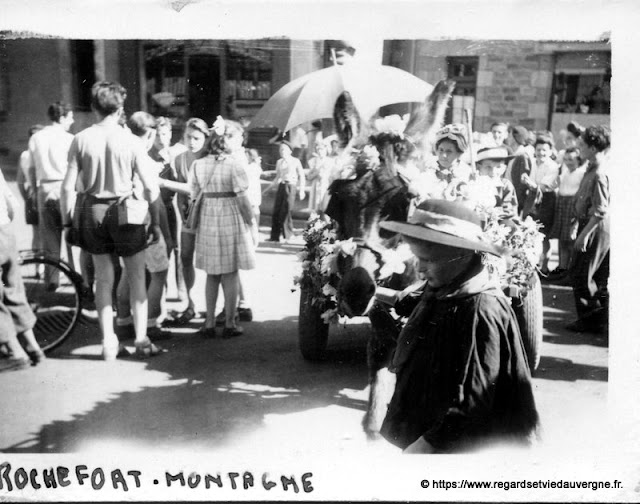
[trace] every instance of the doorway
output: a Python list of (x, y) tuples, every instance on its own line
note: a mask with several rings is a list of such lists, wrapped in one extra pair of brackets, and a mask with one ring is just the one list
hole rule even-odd
[(218, 56), (212, 55), (191, 55), (189, 58), (188, 72), (189, 106), (190, 117), (197, 117), (202, 119), (210, 125), (221, 112), (220, 71), (220, 60)]

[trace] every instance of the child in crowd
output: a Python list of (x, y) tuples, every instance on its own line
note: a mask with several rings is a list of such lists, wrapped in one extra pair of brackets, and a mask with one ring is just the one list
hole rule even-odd
[(468, 183), (475, 174), (470, 166), (461, 160), (468, 147), (468, 143), (464, 127), (459, 124), (452, 124), (444, 127), (436, 133), (435, 144), (437, 158), (434, 165), (427, 166), (417, 185), (421, 200), (429, 198), (440, 199), (455, 199), (456, 195), (455, 187), (459, 187), (461, 182)]
[(305, 175), (300, 161), (292, 155), (292, 146), (285, 140), (280, 146), (280, 157), (276, 164), (276, 175), (271, 185), (266, 188), (264, 192), (277, 188), (276, 197), (273, 210), (271, 234), (269, 241), (279, 243), (281, 234), (287, 241), (293, 238), (294, 232), (291, 212), (294, 206), (297, 191), (301, 200), (305, 199)]
[(553, 139), (548, 135), (539, 135), (535, 142), (536, 161), (533, 165), (530, 174), (522, 173), (521, 180), (527, 188), (526, 200), (523, 210), (523, 217), (530, 215), (542, 224), (541, 231), (545, 236), (543, 243), (543, 249), (539, 264), (541, 273), (545, 275), (549, 273), (548, 266), (550, 251), (549, 236), (553, 225), (556, 195), (559, 176), (559, 165), (552, 159), (553, 145)]
[(195, 231), (188, 228), (187, 224), (190, 202), (190, 187), (188, 182), (193, 162), (207, 155), (206, 141), (209, 136), (209, 128), (203, 120), (198, 118), (191, 118), (186, 122), (184, 136), (184, 143), (187, 149), (176, 157), (172, 165), (176, 181), (160, 178), (160, 189), (168, 189), (177, 193), (178, 207), (182, 222), (180, 237), (180, 256), (187, 297), (187, 307), (182, 313), (174, 314), (174, 320), (166, 322), (172, 325), (184, 325), (196, 316), (194, 303), (191, 292), (195, 284), (194, 254), (195, 250)]
[(549, 237), (558, 239), (559, 264), (557, 268), (550, 273), (553, 278), (559, 280), (567, 274), (570, 267), (574, 240), (571, 239), (572, 223), (574, 216), (574, 197), (586, 172), (586, 168), (583, 164), (579, 149), (575, 147), (568, 147), (563, 154), (563, 163), (559, 179), (558, 196), (555, 209), (554, 224)]
[[(261, 183), (262, 166), (261, 165), (261, 157), (257, 150), (252, 148), (244, 151), (248, 163), (245, 167), (249, 185), (246, 193), (251, 205), (254, 217), (254, 223), (251, 230), (256, 250), (259, 242), (259, 235), (260, 205), (262, 200)], [(239, 275), (239, 296), (236, 317), (237, 321), (250, 322), (253, 320), (253, 313), (249, 305), (242, 278), (246, 277), (247, 271), (242, 271)], [(216, 317), (216, 325), (224, 325), (226, 317), (226, 306)]]
[(333, 164), (331, 160), (328, 156), (328, 150), (326, 144), (321, 140), (315, 143), (314, 155), (309, 161), (309, 170), (307, 178), (311, 183), (308, 209), (315, 212), (323, 210), (323, 202), (327, 193), (332, 178)]
[[(147, 335), (152, 342), (168, 338), (172, 335), (159, 326), (163, 313), (163, 304), (165, 289), (169, 266), (169, 257), (174, 244), (164, 205), (159, 208), (159, 222), (162, 233), (159, 240), (155, 243), (149, 245), (145, 250), (145, 267), (148, 273), (149, 281), (147, 287), (148, 308)], [(131, 315), (129, 290), (126, 275), (122, 275), (118, 284), (117, 303), (116, 333), (120, 340), (133, 337), (134, 333), (133, 319)], [(135, 112), (128, 121), (130, 132), (139, 138), (144, 150), (149, 150), (149, 143), (153, 142), (154, 130), (157, 135), (156, 118), (145, 112)], [(162, 163), (156, 162), (151, 162), (147, 165), (149, 179), (159, 179), (160, 173), (164, 168)], [(136, 183), (134, 192), (139, 190)]]
[(512, 158), (504, 147), (494, 147), (492, 148), (484, 148), (479, 151), (477, 159), (478, 176), (469, 189), (470, 199), (478, 207), (487, 209), (500, 208), (499, 219), (505, 219), (517, 216), (518, 204), (514, 186), (510, 181), (502, 177), (507, 167), (507, 162)]
[(513, 154), (511, 147), (506, 143), (509, 137), (509, 124), (504, 122), (495, 122), (491, 125), (490, 132), (495, 146), (507, 149), (509, 155)]

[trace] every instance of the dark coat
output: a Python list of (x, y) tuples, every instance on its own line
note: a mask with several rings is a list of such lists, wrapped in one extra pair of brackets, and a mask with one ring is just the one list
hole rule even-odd
[(392, 369), (397, 373), (397, 385), (380, 433), (388, 440), (403, 449), (422, 436), (440, 453), (450, 453), (470, 451), (492, 443), (502, 441), (527, 444), (538, 427), (538, 416), (533, 395), (530, 373), (516, 318), (508, 298), (498, 289), (485, 289), (481, 291), (441, 298), (432, 291), (426, 291), (400, 335)]

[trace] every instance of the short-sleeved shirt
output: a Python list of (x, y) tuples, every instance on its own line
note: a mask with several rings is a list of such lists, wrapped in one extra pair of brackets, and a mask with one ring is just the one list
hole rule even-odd
[(62, 181), (66, 175), (67, 169), (67, 160), (70, 146), (74, 137), (59, 124), (52, 124), (33, 134), (29, 141), (29, 152), (36, 169), (36, 178), (38, 182), (43, 182)]
[[(192, 169), (193, 162), (201, 157), (196, 153), (186, 150), (176, 156), (172, 163), (173, 170), (177, 181), (183, 183), (188, 183)], [(190, 196), (179, 193), (177, 195), (178, 208), (183, 219), (186, 219), (187, 214), (190, 202)]]
[(75, 165), (78, 171), (78, 177), (83, 188), (83, 192), (99, 199), (110, 199), (124, 196), (133, 192), (134, 178), (134, 173), (139, 171), (145, 162), (151, 162), (141, 142), (133, 134), (116, 124), (110, 124), (98, 123), (82, 131), (75, 136), (71, 145), (68, 158), (70, 168)]
[(551, 192), (558, 188), (559, 166), (554, 160), (548, 160), (540, 164), (533, 163), (531, 173), (531, 177), (537, 185), (544, 184), (549, 187), (543, 190), (543, 192)]
[(302, 182), (304, 182), (304, 173), (302, 170), (302, 166), (298, 158), (291, 156), (290, 157), (277, 159), (276, 168), (276, 180), (280, 183), (297, 184), (302, 176)]
[(578, 190), (583, 177), (586, 171), (586, 166), (581, 166), (577, 168), (572, 172), (564, 165), (562, 165), (559, 183), (558, 192), (559, 196), (574, 196)]

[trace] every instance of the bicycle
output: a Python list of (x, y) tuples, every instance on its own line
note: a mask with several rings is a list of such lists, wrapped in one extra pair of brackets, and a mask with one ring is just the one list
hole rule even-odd
[[(27, 299), (36, 317), (37, 321), (33, 331), (40, 346), (45, 353), (49, 352), (62, 344), (72, 333), (79, 321), (85, 299), (89, 299), (91, 294), (82, 277), (65, 260), (54, 258), (45, 251), (33, 250), (21, 250), (19, 254), (19, 262)], [(54, 282), (57, 273), (59, 280)]]

